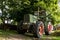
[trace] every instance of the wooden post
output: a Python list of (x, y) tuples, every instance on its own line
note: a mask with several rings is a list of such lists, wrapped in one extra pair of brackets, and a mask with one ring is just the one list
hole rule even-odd
[(38, 14), (37, 19), (39, 19), (39, 6), (38, 9)]

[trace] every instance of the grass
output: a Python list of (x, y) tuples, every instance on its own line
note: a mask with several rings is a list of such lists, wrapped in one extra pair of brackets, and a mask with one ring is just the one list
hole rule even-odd
[(17, 32), (12, 30), (13, 31), (7, 31), (9, 30), (5, 31), (6, 30), (0, 30), (0, 36), (7, 36), (11, 34), (17, 34)]
[(60, 40), (60, 36), (53, 36), (49, 35), (47, 36), (45, 35), (41, 38), (44, 40), (48, 40), (46, 39), (50, 40), (48, 39), (53, 40)]
[[(13, 31), (6, 30), (8, 31), (0, 30), (0, 38), (3, 38), (9, 36), (10, 34), (14, 34), (13, 35), (17, 34), (17, 32), (12, 30)], [(44, 35), (43, 36), (40, 40), (60, 40), (60, 36), (55, 36), (47, 35), (49, 36)], [(27, 36), (26, 39), (28, 38)]]

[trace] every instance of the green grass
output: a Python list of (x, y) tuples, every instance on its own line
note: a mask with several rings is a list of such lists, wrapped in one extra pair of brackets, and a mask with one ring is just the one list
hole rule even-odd
[[(8, 31), (0, 30), (0, 37), (3, 36), (3, 37), (7, 37), (11, 34), (15, 35), (16, 33), (17, 35), (17, 32), (12, 30), (13, 31), (6, 30)], [(60, 40), (60, 36), (54, 36), (48, 35), (50, 36), (43, 35), (42, 39), (40, 40)], [(26, 38), (27, 40), (27, 37)], [(31, 39), (32, 39), (32, 38), (31, 37)]]
[(6, 30), (8, 31), (0, 30), (0, 36), (7, 36), (11, 34), (17, 34), (17, 32), (12, 30), (13, 31), (10, 31)]
[(45, 35), (41, 38), (44, 40), (48, 39), (55, 40), (60, 40), (60, 36), (49, 36), (51, 35), (47, 36)]

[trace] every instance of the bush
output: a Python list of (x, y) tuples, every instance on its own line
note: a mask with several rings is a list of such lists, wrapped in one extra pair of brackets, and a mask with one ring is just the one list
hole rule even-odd
[(53, 31), (55, 32), (50, 35), (54, 36), (60, 36), (60, 30), (55, 30), (57, 31)]

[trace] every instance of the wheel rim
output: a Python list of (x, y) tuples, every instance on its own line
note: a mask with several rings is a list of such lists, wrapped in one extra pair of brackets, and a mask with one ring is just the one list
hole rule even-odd
[(43, 35), (43, 28), (44, 30), (43, 26), (40, 25), (38, 29), (39, 29), (39, 35)]
[(40, 30), (41, 28), (39, 26), (39, 35), (41, 35), (41, 31)]

